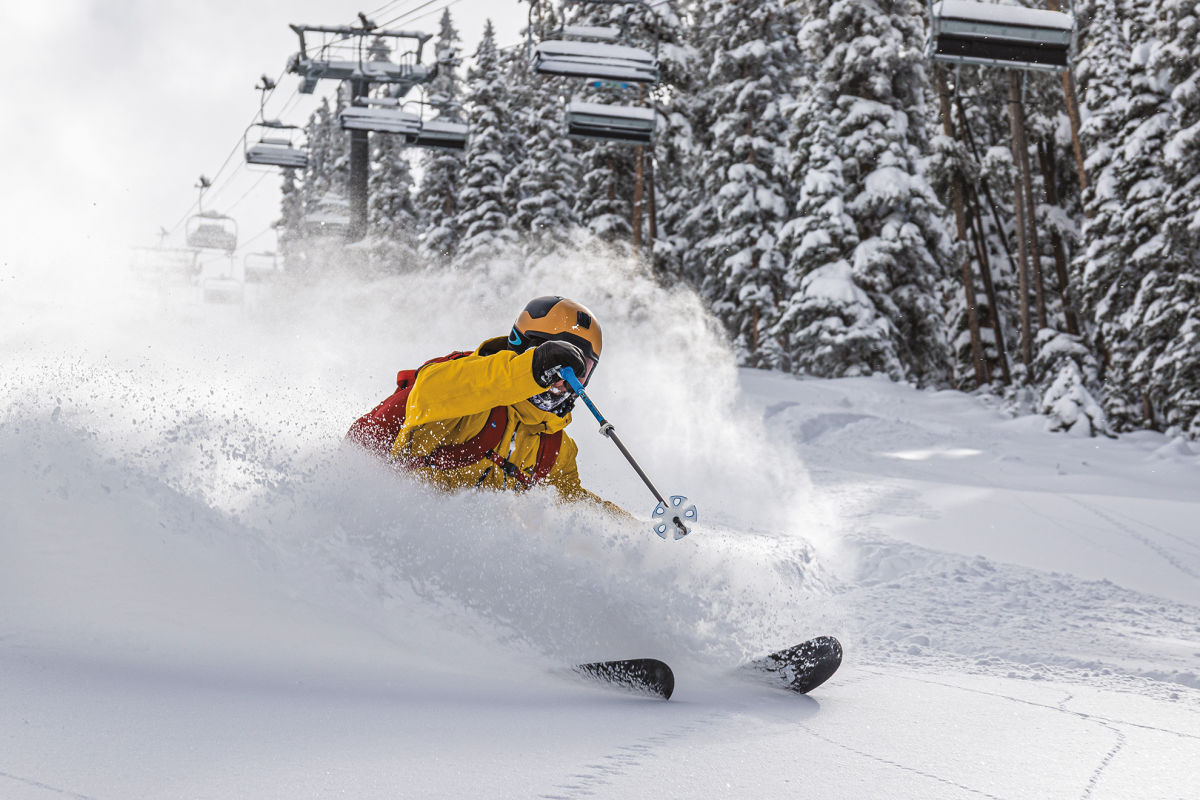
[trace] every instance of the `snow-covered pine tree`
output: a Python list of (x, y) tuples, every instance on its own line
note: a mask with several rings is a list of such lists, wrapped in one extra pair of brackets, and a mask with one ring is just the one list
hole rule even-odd
[(322, 97), (320, 104), (310, 117), (306, 125), (306, 137), (308, 144), (308, 162), (303, 172), (300, 184), (300, 196), (305, 214), (309, 212), (326, 193), (333, 190), (338, 194), (345, 194), (344, 185), (334, 185), (335, 166), (348, 157), (348, 143), (337, 122), (336, 114), (332, 111), (327, 97)]
[(696, 43), (697, 27), (686, 22), (685, 11), (691, 11), (695, 3), (671, 1), (652, 5), (656, 16), (642, 27), (659, 40), (660, 85), (654, 93), (659, 114), (655, 139), (647, 164), (653, 168), (646, 181), (647, 203), (653, 202), (654, 236), (647, 226), (647, 239), (652, 238), (652, 261), (656, 271), (669, 281), (689, 280), (701, 273), (693, 244), (716, 231), (711, 212), (711, 198), (706, 197), (700, 186), (698, 167), (702, 162), (698, 132), (711, 129), (708, 121), (714, 111), (700, 102), (699, 92), (706, 82), (707, 65), (701, 59)]
[[(631, 227), (635, 148), (623, 143), (596, 141), (589, 141), (576, 144), (581, 165), (581, 177), (574, 203), (574, 213), (588, 230), (601, 241), (619, 248), (626, 247), (631, 237)], [(566, 24), (584, 26), (619, 26), (624, 15), (637, 7), (629, 5), (589, 3), (582, 0), (564, 0), (561, 12)], [(618, 95), (609, 90), (591, 88), (580, 81), (570, 81), (572, 99), (591, 102), (611, 102), (636, 106), (641, 89), (633, 87)]]
[(462, 233), (453, 261), (456, 266), (473, 267), (503, 253), (517, 242), (519, 236), (510, 223), (515, 209), (507, 205), (504, 190), (505, 180), (516, 164), (516, 143), (513, 136), (514, 123), (502, 57), (496, 44), (494, 27), (489, 18), (474, 58), (474, 64), (468, 74), (468, 92), (465, 103), (472, 132), (466, 156), (453, 227)]
[(781, 242), (788, 255), (784, 283), (788, 295), (783, 300), (779, 322), (772, 333), (782, 352), (781, 366), (794, 372), (831, 377), (854, 376), (881, 372), (899, 380), (905, 372), (894, 348), (890, 345), (891, 327), (866, 294), (855, 285), (848, 257), (859, 242), (855, 222), (847, 213), (842, 160), (838, 157), (835, 125), (828, 112), (833, 100), (827, 88), (809, 79), (797, 86), (799, 101), (790, 109), (791, 179), (797, 197), (793, 216), (781, 230)]
[(1166, 219), (1164, 232), (1170, 262), (1143, 279), (1131, 313), (1145, 338), (1156, 343), (1150, 352), (1139, 354), (1132, 367), (1134, 380), (1147, 376), (1150, 403), (1164, 428), (1200, 440), (1200, 225), (1200, 3), (1195, 0), (1162, 0), (1157, 29), (1158, 45), (1151, 61), (1152, 72), (1166, 76), (1172, 88), (1173, 124), (1164, 154), (1165, 177), (1168, 187), (1163, 212)]
[[(459, 235), (454, 225), (460, 176), (464, 159), (461, 153), (449, 150), (439, 149), (429, 151), (422, 159), (422, 178), (416, 202), (421, 228), (419, 254), (427, 264), (447, 264), (453, 254)], [(429, 101), (441, 119), (456, 120), (464, 118), (457, 66), (443, 61), (439, 67), (438, 76), (428, 85)], [(457, 51), (461, 39), (447, 7), (440, 18), (439, 33), (435, 43), (435, 53)]]
[[(1144, 338), (1146, 330), (1130, 309), (1148, 309), (1156, 292), (1144, 281), (1150, 273), (1177, 274), (1163, 231), (1167, 224), (1162, 198), (1166, 191), (1160, 155), (1165, 147), (1170, 119), (1164, 92), (1148, 62), (1152, 48), (1147, 11), (1123, 0), (1082, 3), (1078, 11), (1087, 21), (1087, 35), (1079, 61), (1079, 81), (1089, 114), (1081, 132), (1089, 155), (1087, 166), (1090, 184), (1084, 198), (1089, 214), (1083, 228), (1081, 303), (1097, 332), (1096, 341), (1104, 356), (1102, 378), (1106, 385), (1105, 404), (1112, 422), (1123, 429), (1142, 421), (1154, 425), (1153, 378), (1143, 372), (1135, 377), (1133, 364), (1154, 364), (1154, 356), (1144, 352), (1158, 348), (1161, 342)], [(1148, 294), (1139, 303), (1139, 290)]]
[(295, 262), (299, 256), (303, 238), (303, 201), (300, 185), (297, 181), (297, 170), (292, 168), (283, 169), (281, 189), (281, 215), (276, 227), (277, 233), (277, 248), (283, 261), (284, 269), (288, 271), (296, 271), (299, 265)]
[(775, 324), (785, 260), (778, 243), (778, 232), (788, 213), (784, 167), (779, 151), (787, 124), (782, 110), (788, 101), (792, 74), (797, 60), (794, 36), (798, 24), (792, 9), (778, 0), (707, 0), (698, 9), (701, 62), (709, 65), (706, 87), (699, 94), (700, 101), (716, 110), (712, 126), (702, 144), (705, 156), (699, 167), (702, 188), (711, 200), (717, 230), (696, 245), (704, 260), (700, 289), (730, 333), (740, 362), (753, 366), (777, 366), (782, 356), (770, 333)]
[[(522, 54), (510, 71), (519, 97), (513, 109), (523, 140), (521, 161), (509, 177), (509, 195), (516, 198), (515, 225), (523, 237), (523, 249), (528, 260), (535, 260), (571, 240), (580, 225), (579, 219), (572, 206), (578, 191), (579, 159), (571, 140), (566, 137), (563, 129), (561, 96), (564, 90), (564, 79), (534, 74)], [(551, 6), (543, 10), (538, 24), (551, 31), (558, 27), (557, 18)], [(540, 36), (541, 31), (534, 31), (535, 39)]]
[(1033, 370), (1038, 374), (1051, 378), (1043, 390), (1039, 391), (1037, 411), (1049, 417), (1049, 429), (1068, 432), (1082, 436), (1110, 435), (1106, 416), (1093, 391), (1098, 384), (1098, 365), (1090, 350), (1080, 337), (1046, 328), (1040, 331), (1036, 344), (1037, 355)]
[[(903, 377), (924, 384), (942, 384), (949, 375), (950, 359), (941, 307), (937, 297), (938, 286), (953, 266), (953, 250), (943, 208), (921, 171), (921, 161), (931, 150), (926, 120), (935, 119), (928, 101), (929, 83), (922, 60), (923, 8), (911, 0), (804, 0), (799, 11), (806, 21), (799, 40), (804, 51), (819, 60), (815, 80), (827, 90), (832, 101), (827, 111), (837, 146), (835, 153), (841, 163), (846, 213), (854, 220), (858, 238), (851, 251), (844, 254), (856, 292), (844, 292), (834, 301), (849, 304), (859, 313), (865, 295), (878, 319), (858, 318), (857, 326), (878, 326), (877, 354), (847, 353), (867, 369), (873, 364), (899, 363)], [(864, 342), (863, 336), (846, 341)]]
[(413, 269), (416, 264), (418, 217), (413, 198), (413, 179), (408, 158), (408, 152), (400, 138), (390, 134), (377, 133), (372, 135), (372, 147), (369, 179), (368, 242), (371, 268), (379, 272), (401, 272)]

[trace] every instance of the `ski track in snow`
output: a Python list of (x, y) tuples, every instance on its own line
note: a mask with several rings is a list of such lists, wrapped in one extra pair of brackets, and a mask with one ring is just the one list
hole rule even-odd
[(30, 787), (48, 792), (58, 796), (73, 798), (76, 800), (97, 800), (99, 799), (86, 795), (77, 793), (34, 780), (14, 775), (0, 771), (0, 779), (6, 779)]
[[(1079, 497), (1067, 496), (1067, 499), (1085, 509), (1141, 543), (1176, 569), (1194, 579), (1200, 580), (1200, 574), (1174, 556), (1170, 551), (1116, 519), (1111, 515), (1099, 510), (1093, 505), (1083, 502)], [(1168, 532), (1163, 532), (1174, 540), (1186, 546), (1190, 545), (1194, 548), (1195, 544)]]
[(928, 780), (941, 784), (968, 795), (989, 798), (989, 800), (1006, 800), (982, 790), (970, 787), (927, 771), (886, 758), (830, 737), (808, 725), (802, 723), (798, 726), (812, 737), (846, 751), (866, 760), (873, 761), (890, 768), (909, 773)]
[(644, 768), (649, 761), (659, 758), (658, 753), (665, 751), (702, 730), (709, 729), (731, 715), (725, 711), (717, 711), (704, 715), (684, 724), (619, 746), (610, 752), (601, 755), (599, 759), (583, 765), (583, 771), (575, 773), (546, 793), (536, 795), (544, 800), (574, 800), (581, 797), (592, 797), (602, 788), (611, 786), (613, 779), (626, 776)]

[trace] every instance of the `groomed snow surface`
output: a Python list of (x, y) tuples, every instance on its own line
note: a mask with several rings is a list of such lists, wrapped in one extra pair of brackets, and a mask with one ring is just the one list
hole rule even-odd
[[(518, 271), (496, 263), (491, 281), (424, 275), (365, 282), (340, 276), (310, 287), (249, 287), (245, 308), (204, 307), (189, 290), (70, 280), (8, 279), (0, 306), (0, 798), (15, 800), (165, 798), (765, 798), (1200, 798), (1200, 459), (1192, 446), (1147, 433), (1106, 440), (1046, 433), (1042, 418), (1010, 418), (980, 398), (865, 379), (825, 381), (738, 370), (691, 294), (660, 289), (640, 273), (577, 256)], [(583, 299), (605, 325), (605, 353), (591, 393), (660, 486), (699, 504), (703, 522), (682, 542), (661, 542), (645, 526), (554, 503), (546, 494), (439, 496), (338, 445), (349, 422), (389, 393), (396, 370), (505, 332), (525, 300), (550, 291)], [(841, 671), (808, 698), (741, 682), (727, 673), (742, 660), (822, 633), (839, 636), (847, 654)], [(621, 694), (576, 681), (561, 668), (582, 661), (639, 656), (663, 658), (676, 669), (677, 693), (669, 703)], [(584, 412), (573, 423), (585, 484), (644, 518), (652, 506), (643, 487)]]

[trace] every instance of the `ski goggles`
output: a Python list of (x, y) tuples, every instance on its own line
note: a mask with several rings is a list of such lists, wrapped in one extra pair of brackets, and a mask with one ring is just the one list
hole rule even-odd
[(598, 362), (598, 358), (594, 354), (590, 343), (583, 339), (570, 333), (554, 334), (544, 334), (533, 332), (521, 333), (514, 327), (508, 339), (508, 343), (518, 352), (524, 352), (531, 347), (535, 347), (547, 341), (562, 341), (571, 343), (579, 347), (584, 357), (585, 367), (583, 375), (577, 375), (582, 385), (587, 386), (591, 375)]

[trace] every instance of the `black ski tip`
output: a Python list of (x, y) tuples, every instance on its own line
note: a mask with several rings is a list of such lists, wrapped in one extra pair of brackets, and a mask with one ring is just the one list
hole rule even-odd
[(574, 667), (575, 672), (593, 680), (633, 692), (669, 699), (674, 691), (674, 676), (670, 667), (664, 662), (654, 659), (628, 659), (621, 660), (581, 664)]
[(839, 641), (831, 636), (821, 636), (765, 656), (746, 665), (751, 671), (767, 674), (773, 682), (779, 681), (783, 687), (805, 695), (825, 682), (839, 669), (844, 651)]
[(839, 669), (843, 655), (843, 649), (839, 641), (830, 635), (813, 639), (800, 645), (805, 660), (812, 665), (805, 673), (798, 675), (792, 686), (795, 691), (804, 694), (816, 688), (825, 682)]

